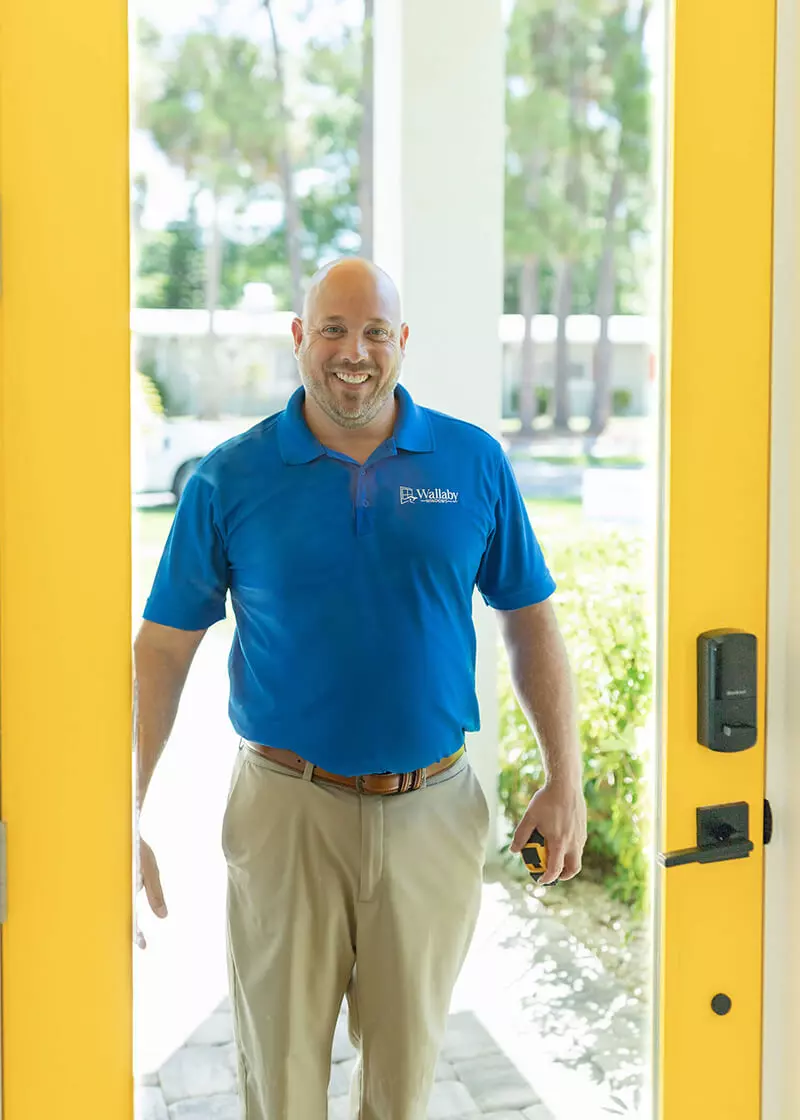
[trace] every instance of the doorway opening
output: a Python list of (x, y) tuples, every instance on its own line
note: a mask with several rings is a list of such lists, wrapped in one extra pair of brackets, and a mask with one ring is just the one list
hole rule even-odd
[[(652, 859), (657, 744), (654, 704), (661, 299), (666, 13), (655, 0), (599, 0), (558, 9), (540, 0), (505, 0), (504, 11), (506, 137), (504, 166), (504, 287), (494, 374), (470, 369), (468, 377), (496, 376), (497, 415), (485, 419), (504, 446), (557, 584), (557, 608), (579, 689), (589, 833), (582, 876), (551, 889), (535, 888), (518, 858), (507, 853), (512, 827), (543, 778), (538, 747), (513, 695), (504, 650), (497, 651), (496, 769), (489, 789), (497, 824), (479, 928), (456, 992), (430, 1113), (443, 1119), (505, 1111), (537, 1120), (600, 1116), (651, 1117)], [(289, 328), (310, 274), (335, 256), (374, 255), (375, 208), (374, 0), (214, 5), (132, 0), (133, 415), (134, 625), (138, 622), (183, 489), (202, 458), (220, 443), (282, 408), (298, 383)], [(218, 840), (238, 739), (227, 719), (227, 657), (236, 623), (231, 610), (204, 638), (186, 683), (176, 724), (147, 796), (141, 828), (158, 857), (171, 915), (163, 924), (139, 906), (148, 949), (136, 957), (135, 996), (137, 1097), (140, 1119), (238, 1117), (234, 1047), (225, 958), (225, 864)], [(353, 1055), (342, 1018), (332, 1052), (331, 1115), (344, 1117)], [(450, 31), (469, 37), (468, 21)]]

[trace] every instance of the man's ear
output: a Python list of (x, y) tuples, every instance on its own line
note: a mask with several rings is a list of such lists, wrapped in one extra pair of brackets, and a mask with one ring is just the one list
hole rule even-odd
[(401, 352), (405, 352), (406, 347), (409, 334), (409, 328), (407, 323), (403, 323), (399, 335), (399, 340)]
[(304, 335), (303, 321), (298, 317), (295, 317), (291, 325), (291, 327), (294, 343), (294, 354), (297, 358), (303, 339)]

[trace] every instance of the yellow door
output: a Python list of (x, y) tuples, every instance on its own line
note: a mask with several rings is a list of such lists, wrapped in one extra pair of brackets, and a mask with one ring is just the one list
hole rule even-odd
[[(770, 397), (775, 4), (768, 0), (677, 0), (673, 12), (669, 234), (667, 238), (664, 487), (661, 672), (662, 747), (659, 846), (664, 855), (697, 846), (697, 809), (745, 802), (749, 807), (750, 856), (721, 862), (679, 864), (658, 869), (658, 1019), (656, 1030), (659, 1114), (665, 1120), (713, 1116), (747, 1120), (760, 1116), (764, 756), (764, 696), (767, 599)], [(723, 754), (698, 745), (697, 636), (724, 627), (755, 634), (758, 644), (758, 741), (752, 749)]]
[[(0, 205), (2, 209), (2, 293), (0, 297), (0, 708), (2, 817), (8, 829), (8, 918), (2, 933), (3, 1116), (8, 1120), (130, 1120), (133, 1114), (131, 1006), (130, 641), (128, 136), (126, 4), (97, 0), (32, 5), (0, 0)], [(676, 0), (671, 38), (664, 400), (661, 691), (663, 722), (660, 852), (666, 856), (696, 846), (696, 809), (746, 801), (753, 849), (748, 857), (713, 863), (680, 863), (659, 870), (655, 1115), (661, 1120), (699, 1120), (710, 1115), (749, 1120), (760, 1115), (763, 733), (767, 557), (774, 27), (773, 0)], [(701, 631), (732, 627), (756, 635), (759, 649), (759, 734), (755, 748), (718, 754), (698, 744), (696, 730), (696, 640)], [(711, 1008), (715, 995), (729, 998), (726, 1015)]]
[(0, 206), (2, 210), (2, 291), (0, 309), (0, 703), (2, 817), (8, 832), (8, 921), (2, 932), (3, 1117), (21, 1120), (124, 1120), (132, 1116), (132, 1065), (130, 643), (128, 121), (126, 5), (120, 0), (32, 4), (3, 0), (0, 4)]

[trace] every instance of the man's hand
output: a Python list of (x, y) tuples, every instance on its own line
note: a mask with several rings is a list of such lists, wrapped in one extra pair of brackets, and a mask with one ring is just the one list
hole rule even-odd
[[(167, 915), (167, 908), (164, 901), (158, 866), (153, 851), (143, 839), (139, 838), (139, 856), (137, 872), (137, 896), (143, 887), (151, 909), (156, 916), (164, 919)], [(135, 921), (135, 940), (138, 947), (145, 950), (147, 944), (144, 936), (140, 930), (137, 917)]]
[(547, 870), (539, 881), (539, 885), (549, 885), (558, 879), (567, 880), (576, 876), (581, 870), (582, 855), (587, 835), (587, 820), (585, 800), (580, 784), (552, 782), (546, 785), (533, 796), (522, 820), (517, 828), (510, 848), (511, 852), (518, 854), (537, 828), (545, 839), (547, 850)]

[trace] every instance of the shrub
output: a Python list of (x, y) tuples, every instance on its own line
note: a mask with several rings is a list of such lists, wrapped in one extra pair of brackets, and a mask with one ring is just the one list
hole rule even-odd
[[(567, 645), (579, 695), (579, 730), (584, 759), (584, 788), (588, 811), (588, 837), (584, 855), (585, 874), (603, 883), (613, 897), (641, 912), (647, 895), (647, 860), (645, 851), (648, 797), (644, 785), (648, 762), (642, 731), (651, 708), (652, 668), (647, 616), (644, 609), (646, 576), (640, 543), (617, 535), (595, 533), (566, 548), (550, 550), (550, 566), (559, 585), (556, 602), (560, 623)], [(516, 826), (533, 794), (543, 784), (544, 776), (537, 744), (514, 695), (506, 656), (501, 656), (499, 797), (509, 823)]]
[(633, 399), (632, 393), (626, 389), (615, 389), (612, 394), (612, 410), (614, 415), (621, 416), (627, 415), (630, 410)]
[(146, 408), (155, 415), (164, 415), (165, 411), (163, 395), (160, 386), (155, 377), (141, 371), (136, 371), (135, 376), (139, 393)]
[[(535, 400), (535, 412), (538, 417), (547, 415), (550, 406), (551, 390), (546, 387), (540, 386), (535, 386), (534, 392)], [(520, 414), (520, 389), (519, 384), (515, 384), (512, 388), (510, 394), (509, 407), (511, 416), (518, 418)]]

